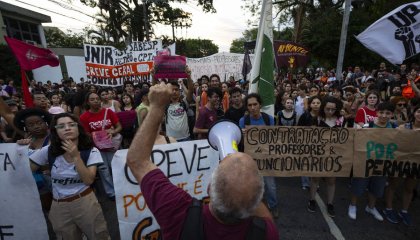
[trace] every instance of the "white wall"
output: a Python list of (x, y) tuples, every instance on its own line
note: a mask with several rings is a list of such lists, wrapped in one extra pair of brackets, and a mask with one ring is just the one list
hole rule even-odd
[(45, 83), (49, 80), (53, 83), (61, 83), (61, 79), (63, 79), (63, 77), (60, 66), (54, 67), (48, 66), (44, 66), (37, 69), (32, 70), (34, 78), (37, 82), (39, 81)]
[(73, 80), (77, 83), (81, 82), (80, 81), (81, 76), (82, 77), (86, 80), (87, 79), (86, 70), (85, 60), (83, 56), (65, 56), (65, 60), (67, 68), (68, 76), (73, 78)]

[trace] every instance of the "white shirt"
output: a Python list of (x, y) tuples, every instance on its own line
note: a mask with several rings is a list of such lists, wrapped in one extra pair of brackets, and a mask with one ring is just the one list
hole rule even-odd
[[(80, 193), (89, 187), (88, 185), (84, 184), (76, 170), (75, 164), (67, 162), (62, 155), (61, 155), (56, 158), (51, 170), (51, 176), (53, 196), (56, 199), (60, 199), (68, 197)], [(48, 147), (50, 146), (46, 146), (41, 149), (35, 152), (30, 155), (30, 160), (36, 164), (41, 166), (44, 165), (48, 165)], [(87, 167), (103, 163), (103, 161), (99, 151), (97, 148), (93, 147), (89, 156), (87, 163)]]
[(180, 103), (171, 103), (168, 108), (167, 113), (166, 120), (166, 130), (167, 135), (174, 138), (178, 140), (183, 139), (189, 137), (189, 130), (187, 113)]

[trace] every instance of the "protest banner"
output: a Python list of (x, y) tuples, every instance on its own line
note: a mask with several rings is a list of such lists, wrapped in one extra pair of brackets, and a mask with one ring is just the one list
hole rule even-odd
[(274, 41), (274, 48), (277, 66), (278, 68), (285, 67), (290, 68), (305, 67), (309, 59), (309, 50), (303, 46), (299, 44), (294, 42), (282, 41)]
[(160, 55), (162, 56), (156, 56), (154, 59), (155, 78), (186, 78), (189, 76), (186, 72), (186, 60), (185, 56), (174, 56)]
[[(207, 57), (199, 58), (187, 58), (187, 64), (191, 71), (191, 77), (193, 81), (197, 81), (203, 75), (209, 76), (213, 74), (218, 74), (222, 82), (228, 80), (231, 75), (237, 80), (242, 79), (242, 68), (243, 64), (244, 54), (228, 53), (224, 52), (222, 53), (218, 53)], [(252, 63), (255, 56), (252, 53), (250, 56)]]
[[(218, 152), (212, 149), (206, 140), (201, 140), (183, 143), (178, 143), (163, 145), (155, 145), (151, 155), (151, 160), (159, 167), (172, 183), (185, 190), (192, 196), (198, 199), (202, 199), (207, 197), (207, 187), (210, 182), (211, 175), (213, 171), (217, 166), (219, 162)], [(116, 198), (116, 202), (120, 231), (121, 240), (136, 239), (161, 239), (161, 234), (157, 223), (146, 204), (139, 185), (136, 181), (126, 163), (126, 158), (127, 150), (118, 150), (112, 161), (112, 168)]]
[(260, 173), (265, 176), (269, 176), (290, 177), (294, 176), (331, 177), (348, 177), (352, 168), (353, 156), (353, 129), (341, 128), (296, 127), (253, 126), (249, 126), (244, 140), (245, 146), (245, 152), (252, 156), (257, 163)]
[(162, 40), (152, 40), (154, 41), (134, 42), (130, 43), (123, 51), (111, 46), (107, 46), (84, 44), (84, 52), (86, 67), (87, 81), (92, 83), (92, 84), (104, 86), (120, 86), (126, 81), (132, 81), (136, 84), (145, 81), (150, 81), (150, 70), (153, 66), (153, 60), (158, 51), (162, 49)]
[(47, 239), (49, 238), (45, 219), (42, 210), (38, 191), (30, 169), (28, 155), (28, 150), (27, 146), (23, 147), (16, 144), (0, 144), (0, 191), (1, 195), (0, 208), (0, 239), (5, 239), (9, 240), (18, 239)]
[(420, 179), (420, 148), (418, 144), (420, 141), (420, 136), (419, 132), (405, 129), (363, 129), (357, 131), (355, 136), (353, 177), (383, 176), (402, 177), (413, 176)]

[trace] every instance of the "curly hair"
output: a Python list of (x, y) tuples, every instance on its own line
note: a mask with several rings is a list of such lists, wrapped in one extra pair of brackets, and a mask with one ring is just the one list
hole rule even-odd
[(343, 105), (342, 101), (334, 97), (330, 96), (327, 96), (322, 99), (321, 104), (320, 110), (319, 114), (322, 119), (325, 119), (326, 117), (325, 112), (324, 110), (328, 102), (329, 103), (333, 103), (336, 105), (336, 109), (333, 115), (337, 117), (338, 119), (341, 115), (340, 112), (343, 107)]
[(92, 148), (93, 147), (93, 143), (91, 137), (87, 134), (77, 118), (73, 114), (69, 113), (62, 113), (55, 115), (52, 121), (51, 120), (50, 131), (50, 142), (49, 155), (53, 157), (57, 157), (65, 153), (61, 146), (62, 146), (62, 140), (59, 138), (56, 127), (58, 119), (66, 117), (68, 117), (78, 124), (78, 129), (79, 133), (78, 140), (78, 150), (87, 150)]
[(14, 120), (14, 125), (19, 129), (23, 131), (26, 131), (24, 130), (25, 126), (25, 120), (29, 117), (34, 116), (38, 116), (46, 122), (44, 123), (50, 124), (51, 120), (51, 115), (47, 112), (39, 108), (29, 108), (27, 109), (21, 110), (16, 113)]

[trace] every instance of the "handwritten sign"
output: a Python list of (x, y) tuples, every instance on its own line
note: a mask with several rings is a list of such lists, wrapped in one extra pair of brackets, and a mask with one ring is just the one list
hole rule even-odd
[[(213, 171), (217, 166), (219, 162), (218, 153), (209, 146), (207, 140), (201, 140), (184, 143), (176, 143), (168, 145), (156, 145), (153, 150), (151, 156), (151, 161), (157, 165), (169, 179), (174, 184), (188, 192), (192, 196), (198, 199), (202, 199), (207, 197), (207, 187), (210, 182), (211, 175)], [(116, 202), (121, 238), (122, 240), (135, 239), (160, 239), (161, 237), (159, 226), (147, 206), (144, 199), (139, 185), (136, 181), (126, 163), (126, 158), (127, 150), (119, 150), (115, 155), (112, 162), (112, 167), (116, 197)]]
[(186, 78), (189, 76), (188, 75), (185, 70), (186, 70), (186, 60), (185, 56), (172, 56), (160, 55), (162, 56), (157, 56), (154, 58), (155, 76), (157, 78)]
[(245, 140), (245, 152), (251, 155), (257, 163), (260, 173), (265, 176), (317, 176), (346, 177), (350, 175), (353, 159), (353, 129), (339, 128), (288, 127), (252, 126), (248, 128)]
[(404, 177), (412, 176), (420, 179), (420, 135), (418, 131), (403, 129), (361, 129), (356, 132), (354, 147), (354, 169), (353, 173), (355, 177), (381, 176)]
[(19, 146), (15, 144), (0, 144), (0, 193), (1, 197), (0, 206), (0, 239), (5, 239), (9, 240), (18, 239), (49, 239), (47, 227), (42, 210), (38, 191), (29, 166), (28, 151), (27, 147)]
[[(224, 52), (222, 53), (218, 53), (207, 57), (199, 58), (187, 58), (187, 64), (191, 71), (191, 78), (195, 81), (203, 75), (209, 76), (213, 74), (218, 74), (222, 81), (227, 81), (230, 76), (232, 76), (237, 80), (242, 79), (242, 69), (244, 54), (228, 53)], [(252, 62), (255, 56), (251, 54), (250, 57)]]
[(153, 60), (158, 51), (162, 50), (162, 40), (152, 40), (154, 41), (134, 42), (130, 43), (123, 51), (111, 46), (107, 46), (84, 44), (84, 51), (86, 66), (87, 81), (96, 85), (107, 86), (120, 86), (126, 81), (132, 81), (136, 84), (145, 81), (150, 81), (150, 76), (149, 72), (153, 65)]

